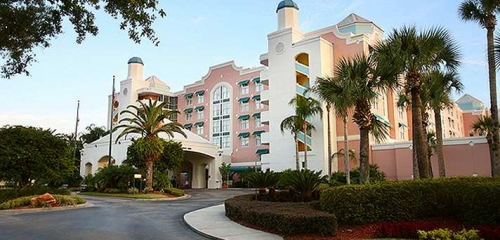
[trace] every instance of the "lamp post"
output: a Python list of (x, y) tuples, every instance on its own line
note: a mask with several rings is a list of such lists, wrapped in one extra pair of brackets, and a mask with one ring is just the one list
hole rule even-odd
[(475, 143), (473, 142), (475, 141), (470, 141), (469, 144), (471, 146), (472, 158), (473, 173), (472, 174), (473, 177), (477, 177), (479, 175), (476, 173), (475, 164), (474, 147)]

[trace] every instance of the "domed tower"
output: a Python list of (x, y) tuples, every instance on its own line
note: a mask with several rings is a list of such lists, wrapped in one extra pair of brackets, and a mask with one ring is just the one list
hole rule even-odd
[(284, 0), (279, 3), (276, 11), (278, 15), (278, 30), (286, 28), (294, 28), (298, 29), (298, 12), (299, 8), (297, 4), (292, 0)]
[(138, 80), (143, 80), (143, 68), (144, 64), (141, 58), (137, 57), (132, 57), (128, 62), (128, 72), (127, 79)]

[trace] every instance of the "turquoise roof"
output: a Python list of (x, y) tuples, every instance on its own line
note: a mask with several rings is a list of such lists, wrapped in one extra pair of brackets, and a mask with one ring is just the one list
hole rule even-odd
[(292, 7), (298, 10), (299, 10), (299, 8), (297, 4), (292, 0), (284, 0), (282, 1), (278, 4), (278, 6), (276, 11), (277, 13), (280, 9), (288, 7)]
[(131, 57), (133, 58), (129, 59), (128, 64), (134, 63), (138, 63), (142, 65), (144, 65), (144, 64), (141, 58), (137, 57)]

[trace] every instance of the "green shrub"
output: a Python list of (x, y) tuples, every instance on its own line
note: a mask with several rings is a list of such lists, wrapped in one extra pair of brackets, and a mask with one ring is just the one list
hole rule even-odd
[(437, 217), (447, 217), (459, 219), (472, 224), (500, 224), (500, 202), (486, 199), (500, 199), (500, 179), (486, 178), (449, 178), (444, 179), (405, 181), (392, 181), (375, 184), (344, 186), (324, 190), (321, 195), (321, 209), (335, 214), (341, 223), (363, 223), (381, 221), (407, 221)]
[(21, 206), (27, 206), (31, 204), (30, 199), (33, 197), (31, 196), (24, 196), (26, 197), (22, 197), (10, 200), (5, 202), (0, 205), (0, 208), (1, 210), (6, 209), (10, 209), (15, 208)]
[(130, 166), (126, 165), (119, 165), (121, 166), (113, 165), (109, 165), (100, 169), (95, 175), (92, 180), (95, 185), (98, 189), (98, 191), (103, 191), (110, 188), (119, 189), (124, 193), (132, 183), (135, 169)]
[[(370, 164), (370, 183), (375, 183), (382, 182), (386, 180), (386, 176), (384, 172), (380, 171), (378, 165), (374, 164)], [(330, 177), (329, 182), (328, 182), (330, 186), (339, 186), (347, 184), (345, 172), (334, 172)], [(351, 184), (359, 184), (359, 177), (360, 175), (359, 168), (350, 171), (350, 174)]]
[(171, 179), (170, 178), (166, 172), (162, 171), (154, 170), (153, 179), (153, 188), (156, 190), (165, 189), (163, 188), (168, 188), (172, 187)]
[(139, 193), (139, 189), (138, 189), (134, 187), (130, 187), (132, 188), (128, 188), (127, 192), (130, 194), (138, 194)]
[(326, 176), (321, 176), (321, 171), (315, 172), (317, 171), (312, 171), (308, 169), (303, 169), (299, 171), (295, 170), (288, 172), (286, 178), (286, 182), (282, 183), (290, 187), (292, 192), (296, 192), (299, 193), (302, 201), (311, 201), (313, 198), (313, 192), (316, 191), (319, 185), (326, 182)]
[(235, 221), (259, 226), (275, 230), (282, 234), (288, 235), (292, 234), (309, 233), (318, 233), (324, 235), (335, 235), (337, 230), (337, 223), (335, 215), (313, 209), (313, 204), (300, 202), (263, 202), (250, 200), (251, 195), (245, 195), (225, 200), (225, 206), (226, 216)]
[(82, 198), (79, 196), (72, 196), (58, 195), (54, 195), (54, 199), (55, 198), (57, 203), (61, 206), (67, 206), (71, 205), (71, 206), (85, 203), (86, 201)]
[(464, 229), (459, 232), (455, 233), (452, 231), (448, 229), (434, 229), (436, 230), (428, 231), (418, 231), (418, 236), (420, 240), (448, 240), (446, 239), (453, 240), (479, 240), (481, 239), (479, 235), (478, 236), (478, 231), (473, 229), (469, 230)]
[[(0, 208), (1, 210), (8, 209), (12, 209), (17, 207), (26, 206), (32, 205), (31, 198), (36, 197), (39, 195), (35, 195), (33, 196), (28, 196), (22, 197), (7, 201), (1, 204), (0, 203)], [(60, 206), (64, 206), (82, 204), (86, 202), (84, 199), (78, 196), (58, 195), (53, 195), (53, 196), (56, 200), (56, 201)], [(38, 201), (37, 205), (32, 206), (35, 207), (46, 207), (51, 205), (45, 205), (42, 203), (40, 203)]]
[(5, 202), (9, 200), (15, 199), (20, 197), (36, 195), (41, 195), (45, 193), (64, 195), (70, 195), (71, 193), (69, 189), (51, 188), (44, 186), (31, 186), (33, 187), (18, 189), (20, 188), (6, 189), (0, 189), (0, 203)]
[(184, 196), (185, 194), (183, 190), (175, 188), (166, 188), (165, 190), (164, 188), (164, 192), (172, 195), (178, 197)]
[(261, 194), (265, 194), (266, 192), (266, 188), (269, 188), (270, 192), (270, 194), (274, 194), (274, 190), (277, 185), (279, 181), (279, 175), (271, 171), (267, 171), (263, 172), (255, 172), (250, 174), (247, 178), (247, 180), (253, 188), (254, 187), (259, 188), (259, 193)]

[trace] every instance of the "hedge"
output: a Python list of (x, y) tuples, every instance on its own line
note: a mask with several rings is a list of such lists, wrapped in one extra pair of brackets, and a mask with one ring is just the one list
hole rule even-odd
[(172, 195), (178, 197), (184, 196), (185, 194), (185, 192), (183, 190), (175, 188), (168, 188), (164, 189), (164, 192)]
[(255, 225), (265, 228), (274, 230), (281, 234), (287, 235), (305, 233), (318, 233), (324, 235), (335, 235), (337, 231), (337, 222), (336, 217), (332, 214), (317, 210), (313, 208), (314, 203), (292, 202), (268, 202), (251, 200), (251, 195), (243, 195), (225, 201), (226, 216), (234, 221)]
[(320, 200), (321, 209), (336, 215), (340, 223), (352, 224), (382, 221), (407, 221), (439, 217), (448, 217), (458, 219), (470, 224), (500, 224), (500, 202), (495, 200), (500, 198), (500, 179), (488, 178), (445, 178), (439, 179), (404, 181), (393, 181), (370, 185), (345, 186), (323, 190)]

